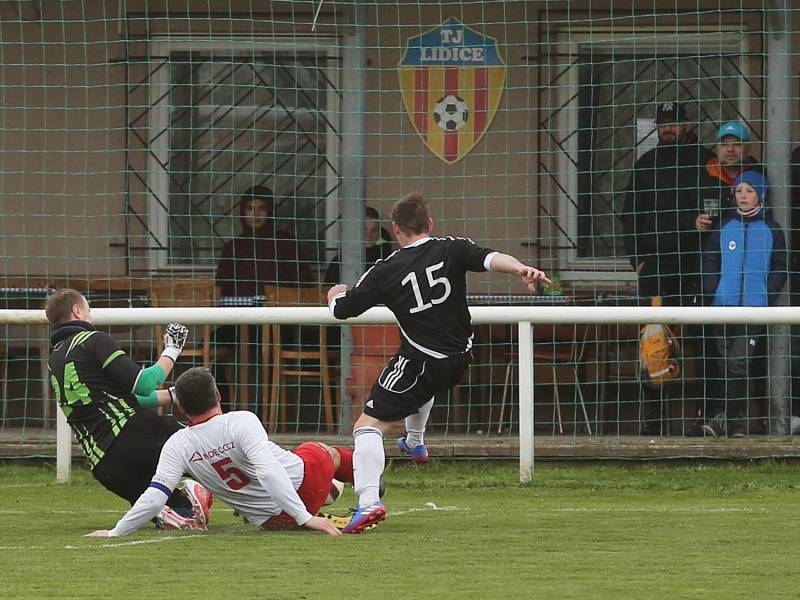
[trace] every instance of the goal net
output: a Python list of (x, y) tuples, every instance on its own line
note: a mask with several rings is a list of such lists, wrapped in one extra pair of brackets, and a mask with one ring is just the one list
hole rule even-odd
[[(800, 179), (798, 108), (798, 10), (789, 2), (574, 2), (237, 1), (228, 2), (0, 2), (0, 222), (0, 311), (41, 310), (53, 290), (66, 286), (82, 291), (96, 309), (207, 308), (207, 323), (193, 325), (190, 348), (180, 365), (206, 364), (218, 378), (226, 407), (254, 410), (273, 432), (300, 437), (345, 433), (399, 339), (396, 328), (381, 323), (355, 327), (225, 322), (225, 314), (268, 306), (320, 307), (330, 283), (354, 284), (368, 265), (398, 249), (390, 224), (393, 203), (411, 191), (421, 191), (430, 204), (435, 235), (463, 236), (547, 271), (554, 283), (532, 295), (516, 279), (495, 273), (469, 275), (468, 300), (474, 308), (602, 309), (647, 307), (658, 297), (666, 309), (707, 307), (707, 323), (672, 324), (673, 346), (654, 346), (652, 364), (640, 356), (642, 327), (664, 321), (538, 322), (532, 332), (533, 422), (537, 438), (568, 454), (614, 455), (614, 439), (680, 439), (704, 435), (778, 436), (789, 432), (800, 393), (797, 335), (789, 314), (780, 322), (724, 323), (714, 311), (719, 305), (757, 309), (793, 305), (795, 217)], [(511, 322), (476, 322), (472, 365), (460, 386), (436, 401), (428, 432), (447, 454), (515, 455), (520, 423), (518, 328)], [(3, 314), (0, 339), (0, 456), (52, 456), (56, 408), (47, 371), (50, 327), (19, 312)], [(108, 329), (132, 359), (146, 367), (158, 357), (161, 332), (157, 324), (121, 319)], [(325, 347), (327, 367), (317, 357), (291, 354)]]

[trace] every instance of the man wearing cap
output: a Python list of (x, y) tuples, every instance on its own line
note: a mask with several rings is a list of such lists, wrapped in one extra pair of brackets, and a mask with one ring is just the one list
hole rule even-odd
[[(673, 101), (659, 104), (656, 110), (656, 122), (658, 145), (644, 154), (636, 161), (624, 201), (622, 217), (625, 251), (638, 276), (639, 295), (648, 305), (652, 297), (659, 296), (664, 305), (681, 306), (697, 304), (700, 294), (700, 268), (701, 232), (697, 226), (697, 218), (703, 211), (702, 195), (698, 187), (698, 169), (709, 161), (714, 155), (698, 144), (682, 104)], [(662, 390), (645, 388), (641, 434), (656, 435), (667, 433), (661, 422)]]
[(657, 146), (646, 153), (636, 161), (623, 204), (622, 222), (626, 254), (639, 276), (639, 295), (643, 297), (661, 296), (664, 305), (692, 305), (699, 290), (699, 255), (701, 242), (696, 220), (702, 209), (697, 185), (686, 180), (684, 173), (690, 169), (695, 173), (698, 166), (706, 164), (714, 156), (698, 144), (682, 105), (677, 102), (665, 102), (658, 105), (656, 112), (656, 124), (659, 141)]
[[(730, 188), (738, 175), (745, 171), (753, 170), (764, 173), (764, 169), (757, 160), (748, 154), (748, 150), (751, 134), (747, 127), (737, 121), (728, 121), (718, 129), (714, 150), (715, 154), (707, 161), (698, 178), (701, 188), (709, 190), (718, 185), (721, 190), (720, 195), (726, 208), (731, 208), (733, 203), (730, 197)], [(715, 226), (714, 216), (704, 212), (698, 218), (696, 224), (697, 228), (704, 231), (712, 230)]]
[(708, 174), (720, 180), (727, 186), (731, 186), (736, 178), (742, 171), (751, 170), (763, 171), (758, 161), (747, 153), (751, 136), (750, 132), (744, 125), (737, 121), (728, 121), (721, 126), (717, 133), (715, 150), (716, 156), (710, 159), (706, 165), (706, 170)]

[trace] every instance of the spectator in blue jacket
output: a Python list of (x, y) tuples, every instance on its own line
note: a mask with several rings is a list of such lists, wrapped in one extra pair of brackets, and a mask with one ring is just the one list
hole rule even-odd
[[(710, 235), (703, 256), (704, 291), (710, 297), (712, 306), (747, 306), (760, 307), (772, 305), (787, 280), (787, 262), (786, 243), (783, 230), (768, 214), (765, 204), (768, 186), (766, 178), (758, 171), (744, 171), (735, 180), (732, 188), (737, 209), (729, 214), (719, 229)], [(722, 410), (703, 427), (706, 433), (715, 437), (726, 432), (732, 437), (743, 437), (748, 434), (750, 388), (754, 388), (753, 373), (763, 366), (763, 346), (766, 330), (764, 325), (731, 324), (713, 327), (716, 343), (716, 385), (712, 385), (712, 392)]]

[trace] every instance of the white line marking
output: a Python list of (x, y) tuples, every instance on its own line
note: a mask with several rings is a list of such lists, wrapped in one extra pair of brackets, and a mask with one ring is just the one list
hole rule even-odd
[[(6, 509), (0, 509), (0, 514), (63, 514), (76, 515), (76, 510), (38, 510)], [(92, 509), (91, 513), (104, 513), (117, 514), (121, 515), (125, 513), (124, 509), (112, 510), (114, 509)]]
[(582, 508), (549, 508), (536, 509), (540, 512), (571, 512), (578, 513), (582, 512), (589, 513), (685, 513), (693, 514), (720, 513), (766, 513), (770, 511), (765, 508), (750, 508), (728, 507), (706, 508), (695, 508), (691, 507), (687, 508), (653, 508), (649, 507), (637, 508), (599, 508), (586, 507)]
[(15, 488), (36, 487), (38, 488), (45, 487), (50, 484), (42, 483), (19, 483), (17, 484), (4, 484), (3, 489)]
[[(191, 534), (191, 535), (167, 537), (143, 540), (133, 540), (125, 542), (98, 544), (100, 545), (84, 545), (80, 546), (66, 545), (62, 548), (69, 550), (90, 550), (100, 548), (111, 548), (129, 546), (186, 540), (191, 538), (206, 537), (204, 534)], [(39, 545), (29, 546), (23, 546), (0, 546), (0, 551), (38, 550), (54, 550), (52, 546)]]
[(68, 545), (64, 546), (64, 549), (83, 549), (110, 548), (138, 545), (157, 543), (172, 541), (182, 541), (193, 538), (206, 537), (205, 535), (199, 534), (194, 534), (177, 537), (168, 537), (144, 540), (135, 540), (126, 542), (114, 543), (109, 543), (97, 545), (76, 546)]
[[(712, 513), (767, 513), (770, 509), (764, 508), (721, 507), (709, 508), (657, 508), (647, 507), (637, 508), (633, 507), (623, 508), (581, 507), (550, 508), (538, 508), (536, 512), (613, 513), (695, 513), (699, 514)], [(466, 512), (472, 510), (468, 507), (439, 506), (432, 502), (426, 502), (423, 507), (410, 507), (406, 509), (394, 510), (389, 511), (392, 516), (430, 511), (459, 512)], [(16, 515), (35, 514), (54, 514), (75, 515), (75, 510), (44, 510), (0, 509), (0, 514)], [(123, 509), (92, 509), (93, 513), (124, 514)], [(214, 506), (211, 513), (232, 513), (233, 509)], [(0, 549), (13, 549), (18, 547), (0, 547)]]
[[(72, 515), (76, 514), (76, 510), (35, 510), (13, 509), (0, 509), (0, 514), (67, 514)], [(92, 513), (102, 513), (117, 514), (121, 515), (125, 514), (125, 508), (119, 509), (92, 509)], [(222, 512), (232, 513), (233, 509), (220, 507), (220, 508), (215, 507), (211, 510), (215, 513)]]
[[(101, 548), (113, 548), (176, 541), (182, 541), (194, 538), (208, 538), (208, 534), (192, 534), (190, 535), (156, 538), (144, 540), (134, 540), (122, 542), (93, 545), (89, 544), (80, 546), (68, 545), (62, 547), (68, 550), (91, 550)], [(431, 502), (426, 502), (424, 506), (391, 511), (389, 513), (390, 517), (394, 517), (422, 512), (467, 512), (472, 510), (468, 507), (446, 506), (439, 506)], [(0, 546), (0, 551), (39, 550), (53, 550), (51, 546), (38, 545), (34, 546)], [(74, 514), (74, 511), (36, 511), (14, 510), (0, 510), (0, 514), (19, 514), (48, 512), (55, 514)], [(120, 511), (106, 509), (92, 512), (108, 512), (119, 513)], [(232, 512), (232, 509), (215, 509), (217, 511)]]
[(437, 511), (440, 512), (466, 512), (470, 511), (470, 508), (464, 508), (453, 506), (438, 506), (431, 502), (427, 502), (424, 507), (411, 507), (407, 509), (399, 510), (388, 510), (389, 517), (409, 514), (421, 512)]

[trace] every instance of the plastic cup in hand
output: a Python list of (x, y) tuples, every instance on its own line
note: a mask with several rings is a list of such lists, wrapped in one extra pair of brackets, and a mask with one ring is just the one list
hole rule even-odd
[(703, 201), (704, 213), (708, 214), (711, 218), (713, 220), (719, 217), (720, 205), (720, 198), (704, 198)]

